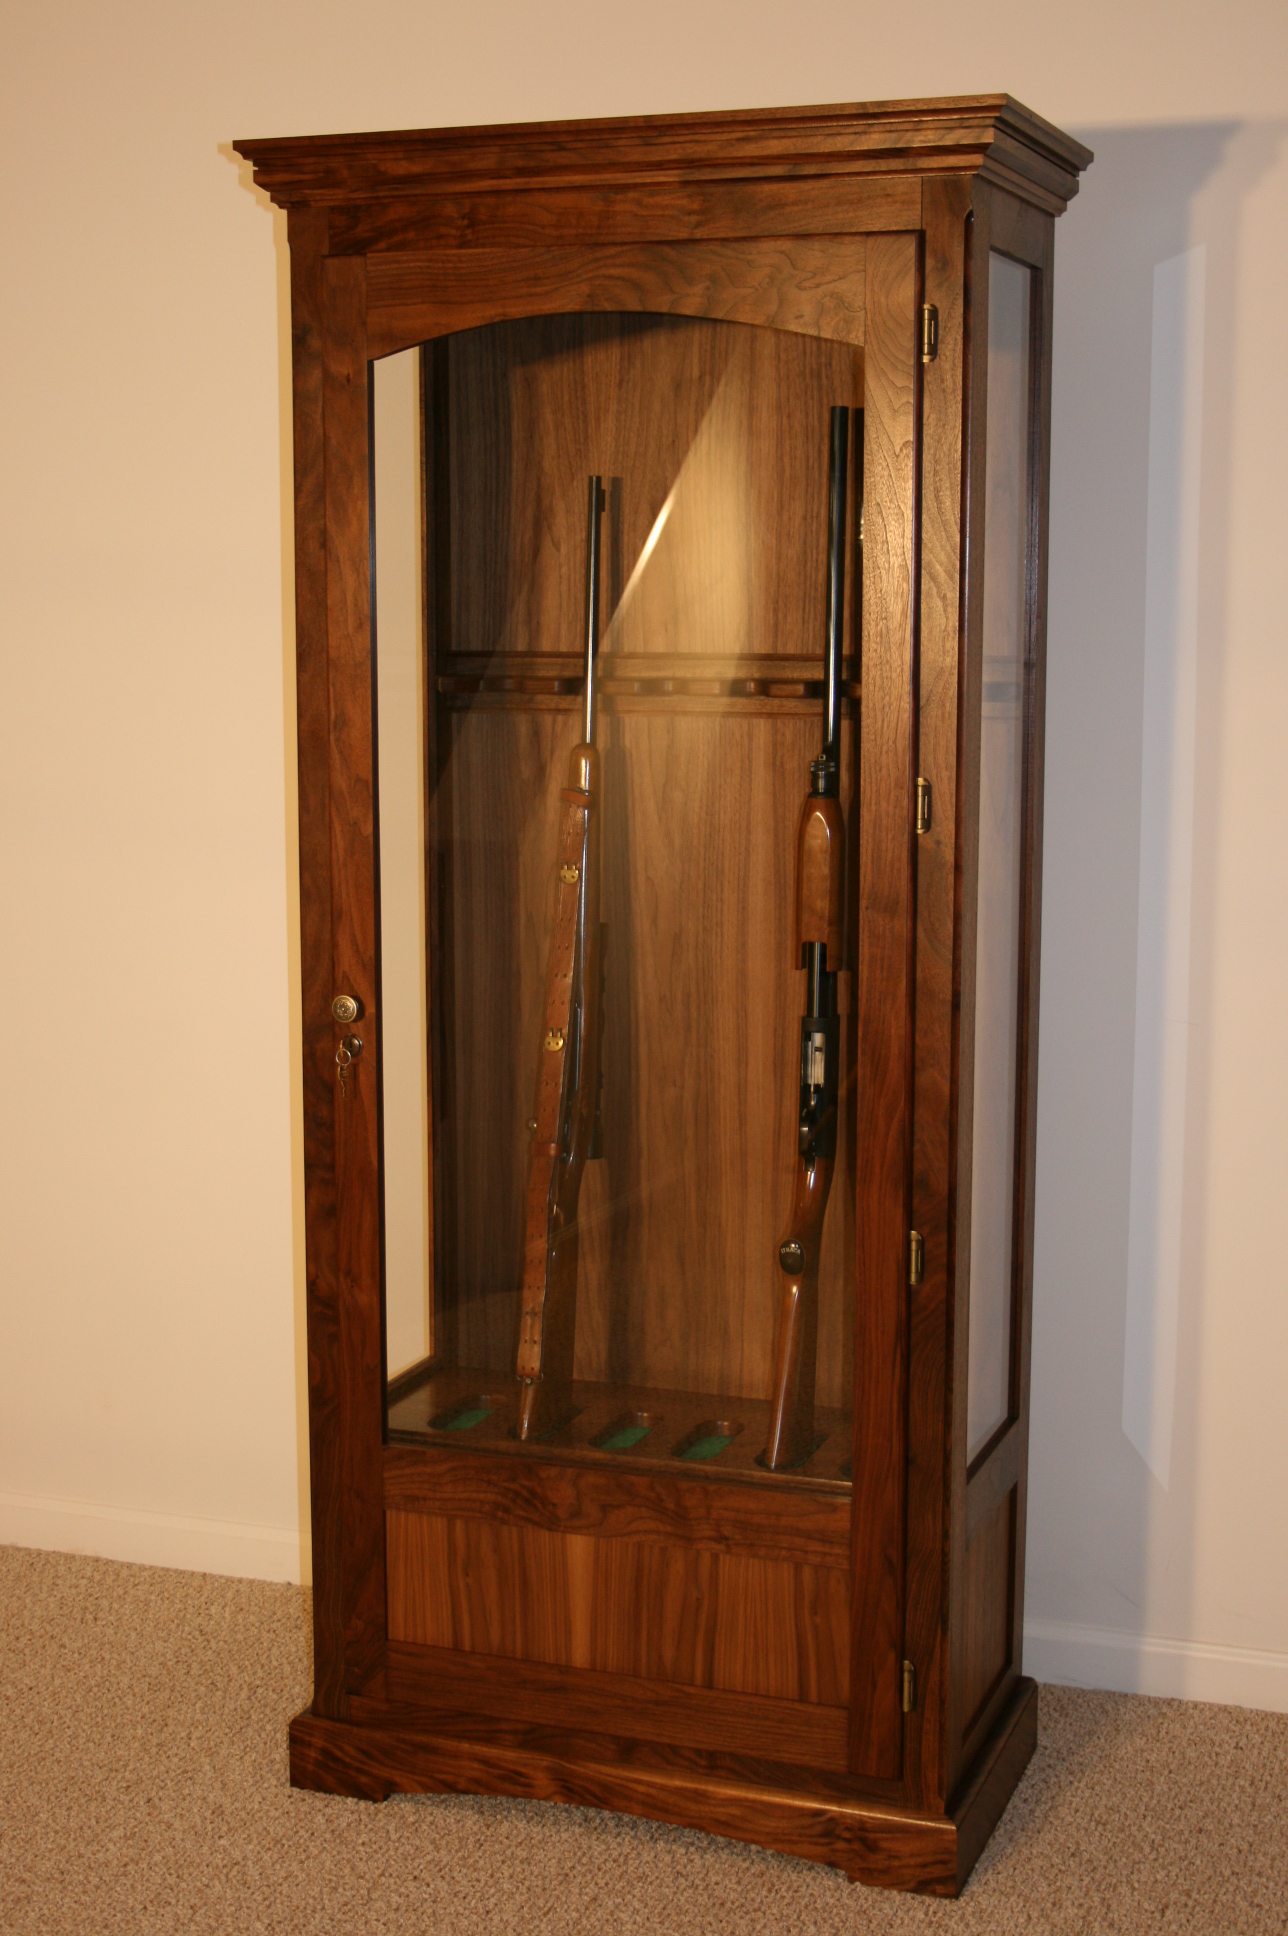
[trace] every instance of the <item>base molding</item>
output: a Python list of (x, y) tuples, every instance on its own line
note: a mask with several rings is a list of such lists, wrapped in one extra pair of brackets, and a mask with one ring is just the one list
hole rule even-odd
[(1039, 1680), (1057, 1684), (1174, 1699), (1194, 1700), (1288, 1713), (1288, 1654), (1029, 1619), (1024, 1628), (1024, 1663)]
[(307, 1574), (299, 1530), (187, 1516), (105, 1503), (0, 1492), (0, 1544), (85, 1555), (123, 1562), (235, 1577), (298, 1584)]
[(291, 1782), (296, 1787), (381, 1801), (393, 1792), (491, 1794), (615, 1810), (725, 1836), (840, 1868), (855, 1881), (942, 1896), (956, 1896), (1007, 1803), (1036, 1745), (1036, 1684), (1021, 1679), (953, 1814), (938, 1815), (813, 1789), (804, 1770), (800, 1787), (630, 1762), (627, 1743), (605, 1741), (604, 1760), (561, 1754), (400, 1725), (334, 1720), (305, 1710), (290, 1725)]

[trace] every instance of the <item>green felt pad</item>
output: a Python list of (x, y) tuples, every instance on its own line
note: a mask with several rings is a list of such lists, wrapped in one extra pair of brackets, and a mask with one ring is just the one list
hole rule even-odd
[(711, 1434), (697, 1440), (685, 1450), (681, 1456), (686, 1460), (707, 1460), (718, 1456), (732, 1441), (732, 1435)]
[(616, 1450), (624, 1450), (633, 1447), (648, 1435), (652, 1428), (646, 1425), (631, 1425), (618, 1430), (599, 1442), (599, 1449)]
[(491, 1414), (486, 1406), (460, 1411), (444, 1424), (440, 1429), (454, 1431), (464, 1431), (472, 1428)]

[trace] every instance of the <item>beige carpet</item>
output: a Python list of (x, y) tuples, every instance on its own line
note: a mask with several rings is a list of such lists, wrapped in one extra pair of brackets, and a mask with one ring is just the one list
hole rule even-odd
[(712, 1838), (580, 1809), (485, 1799), (399, 1798), (377, 1805), (292, 1792), (287, 1782), (286, 1721), (309, 1695), (309, 1646), (305, 1597), (300, 1590), (0, 1547), (0, 1929), (8, 1936), (33, 1931), (415, 1932), (488, 1936), (493, 1932), (849, 1932), (921, 1930), (967, 1932), (1288, 1931), (1288, 1716), (1044, 1688), (1038, 1754), (959, 1903), (930, 1902), (852, 1886), (838, 1873)]

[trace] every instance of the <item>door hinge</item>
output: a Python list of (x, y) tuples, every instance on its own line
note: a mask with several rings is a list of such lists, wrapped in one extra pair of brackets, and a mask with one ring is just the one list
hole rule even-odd
[(937, 358), (938, 350), (939, 321), (937, 306), (930, 304), (923, 304), (921, 312), (921, 358), (925, 364)]
[(914, 1230), (910, 1232), (909, 1251), (909, 1283), (914, 1286), (921, 1284), (924, 1273), (924, 1238), (920, 1232)]
[(918, 835), (925, 834), (930, 830), (932, 807), (932, 791), (931, 784), (923, 778), (917, 777), (915, 794), (915, 830)]
[(905, 1658), (902, 1668), (902, 1711), (906, 1714), (912, 1712), (916, 1705), (916, 1676), (914, 1664)]

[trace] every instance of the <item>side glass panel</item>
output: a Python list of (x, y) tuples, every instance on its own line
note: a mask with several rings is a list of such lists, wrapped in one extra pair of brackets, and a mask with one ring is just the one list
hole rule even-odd
[(373, 365), (374, 603), (378, 767), (384, 1247), (387, 1373), (392, 1377), (432, 1353), (432, 1327), (425, 888), (424, 614), (421, 527), (420, 352), (409, 351)]
[(1025, 774), (1029, 557), (1032, 270), (996, 253), (990, 255), (982, 695), (970, 1262), (967, 1454), (969, 1462), (1011, 1414), (1014, 1292), (1014, 1199), (1017, 1111), (1017, 1058)]
[[(400, 358), (375, 366), (375, 448), (386, 1296), (389, 1377), (416, 1361), (388, 1394), (389, 1436), (467, 1449), (680, 1469), (757, 1484), (850, 1485), (855, 1288), (854, 927), (828, 956), (839, 1098), (830, 1189), (814, 1254), (818, 1299), (800, 1334), (812, 1409), (782, 1463), (767, 1469), (776, 1340), (789, 1272), (779, 1255), (797, 1198), (806, 974), (796, 928), (797, 833), (824, 737), (823, 672), (828, 596), (830, 409), (850, 409), (838, 808), (847, 827), (844, 892), (855, 900), (861, 354), (846, 344), (742, 325), (638, 315), (567, 315), (490, 325), (427, 346), (420, 449), (425, 481), (423, 656), (413, 673), (389, 601), (415, 626), (414, 600), (386, 583), (407, 544), (387, 536), (385, 495), (402, 504), (412, 472), (402, 414), (386, 423), (382, 401)], [(567, 821), (584, 720), (588, 481), (603, 478), (591, 837)], [(540, 1380), (523, 1374), (535, 1277), (545, 1296)], [(558, 1013), (550, 991), (565, 918), (576, 927)], [(432, 1229), (433, 1327), (424, 1318), (419, 1242)], [(417, 750), (418, 677), (428, 693), (427, 745)], [(424, 831), (409, 768), (424, 758)], [(416, 1191), (431, 1178), (432, 1218)]]

